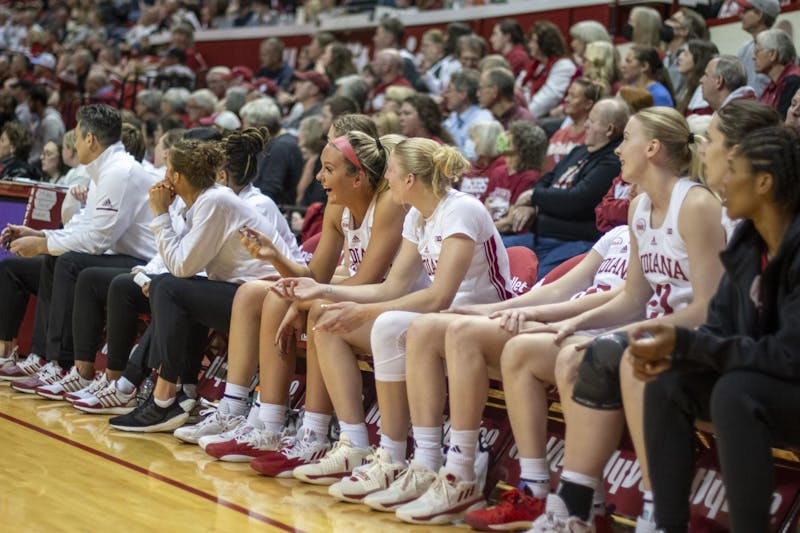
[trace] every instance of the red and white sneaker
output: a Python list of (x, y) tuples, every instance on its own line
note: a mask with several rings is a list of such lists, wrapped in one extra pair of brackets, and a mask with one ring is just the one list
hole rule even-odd
[(329, 494), (337, 499), (353, 503), (361, 503), (366, 496), (372, 493), (384, 490), (404, 473), (407, 467), (405, 463), (393, 463), (390, 454), (382, 448), (377, 448), (372, 455), (367, 458), (367, 464), (355, 468), (351, 475), (343, 478), (329, 487)]
[(63, 400), (65, 394), (78, 391), (86, 387), (91, 382), (80, 376), (76, 366), (73, 366), (68, 373), (55, 383), (38, 387), (35, 391), (37, 395), (46, 399), (55, 400)]
[(13, 381), (24, 379), (38, 372), (46, 363), (45, 359), (35, 354), (30, 354), (27, 358), (12, 365), (6, 365), (0, 368), (0, 380)]
[(364, 498), (363, 503), (372, 509), (383, 512), (394, 512), (400, 506), (416, 500), (423, 495), (437, 478), (437, 474), (425, 466), (417, 463), (412, 462), (402, 475), (389, 485), (387, 489), (371, 493)]
[(14, 390), (28, 394), (34, 394), (37, 388), (42, 386), (54, 384), (66, 375), (66, 371), (61, 368), (57, 361), (51, 361), (40, 368), (38, 372), (25, 378), (12, 381), (11, 386)]
[(275, 433), (247, 424), (235, 438), (222, 442), (208, 444), (205, 449), (206, 453), (222, 461), (235, 462), (249, 462), (254, 458), (279, 449), (281, 445), (283, 433)]
[(500, 497), (500, 503), (496, 506), (486, 509), (476, 510), (466, 514), (463, 520), (472, 528), (481, 531), (507, 531), (526, 530), (531, 528), (535, 520), (545, 512), (545, 500), (533, 497), (518, 489), (513, 489), (503, 493)]
[(479, 480), (466, 481), (460, 479), (444, 467), (439, 470), (437, 478), (420, 498), (397, 508), (396, 515), (401, 521), (414, 524), (446, 524), (462, 518), (467, 513), (486, 506), (480, 486)]
[(102, 372), (85, 387), (74, 392), (70, 392), (64, 395), (64, 399), (69, 403), (73, 403), (76, 401), (85, 399), (95, 395), (98, 392), (106, 388), (109, 382), (106, 373)]
[(293, 476), (302, 481), (313, 484), (322, 485), (330, 485), (338, 481), (342, 478), (350, 475), (354, 468), (366, 463), (367, 457), (372, 454), (372, 448), (358, 448), (353, 446), (348, 436), (344, 433), (323, 458), (314, 463), (300, 466), (294, 469)]
[(136, 407), (136, 390), (127, 395), (116, 388), (116, 380), (108, 383), (106, 387), (98, 392), (94, 395), (80, 400), (76, 400), (73, 404), (75, 408), (83, 412), (93, 414), (106, 414), (123, 415), (132, 412)]
[(250, 464), (252, 468), (263, 475), (281, 478), (293, 478), (293, 470), (297, 467), (313, 463), (321, 459), (327, 453), (331, 446), (330, 442), (326, 439), (317, 439), (313, 434), (302, 438), (290, 437), (285, 439), (282, 448), (277, 451), (267, 453), (254, 459)]

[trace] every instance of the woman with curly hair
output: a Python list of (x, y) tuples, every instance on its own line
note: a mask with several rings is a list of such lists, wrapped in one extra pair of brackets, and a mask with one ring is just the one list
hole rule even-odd
[(566, 44), (559, 28), (549, 21), (538, 21), (532, 26), (528, 43), (533, 61), (529, 65), (521, 84), (528, 97), (530, 112), (536, 117), (544, 117), (561, 102), (565, 95), (571, 81), (577, 73), (577, 68), (574, 62), (569, 58)]
[(0, 165), (2, 165), (2, 171), (0, 171), (0, 179), (7, 179), (17, 177), (22, 177), (33, 178), (33, 172), (27, 162), (32, 146), (32, 138), (27, 129), (17, 122), (9, 122), (5, 124), (0, 135)]
[(438, 105), (430, 96), (422, 94), (414, 94), (403, 101), (398, 114), (400, 122), (401, 132), (405, 137), (419, 137), (430, 138), (441, 144), (455, 145), (453, 138), (442, 125), (443, 118)]
[(619, 53), (612, 43), (601, 41), (595, 41), (587, 45), (584, 53), (583, 72), (583, 76), (593, 81), (593, 82), (602, 84), (606, 89), (607, 93), (612, 96), (616, 95), (621, 85), (621, 79), (620, 60)]

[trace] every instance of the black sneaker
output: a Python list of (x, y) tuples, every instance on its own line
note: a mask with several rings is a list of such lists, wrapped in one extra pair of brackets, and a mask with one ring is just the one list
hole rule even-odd
[(113, 428), (124, 431), (141, 432), (161, 432), (172, 431), (186, 423), (189, 415), (181, 406), (177, 400), (167, 408), (159, 407), (151, 396), (147, 401), (128, 414), (111, 418), (109, 423)]

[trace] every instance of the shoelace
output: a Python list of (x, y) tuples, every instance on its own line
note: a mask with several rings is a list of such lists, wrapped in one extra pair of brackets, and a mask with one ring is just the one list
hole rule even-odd
[(38, 376), (40, 380), (49, 383), (58, 373), (58, 364), (54, 362), (50, 362), (44, 366), (39, 370), (39, 376)]
[(416, 487), (418, 483), (419, 479), (418, 473), (423, 475), (426, 471), (425, 467), (420, 467), (416, 465), (410, 465), (402, 475), (401, 473), (401, 483), (400, 487), (404, 490), (408, 488), (413, 482), (413, 486)]
[(108, 381), (106, 376), (103, 372), (100, 377), (96, 378), (87, 386), (86, 391), (91, 394), (95, 394), (101, 390), (107, 387)]

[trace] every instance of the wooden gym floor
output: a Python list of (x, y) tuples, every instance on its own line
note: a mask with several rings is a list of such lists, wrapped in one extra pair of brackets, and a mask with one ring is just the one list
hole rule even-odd
[(212, 459), (196, 446), (181, 443), (170, 434), (142, 434), (119, 432), (108, 427), (107, 416), (82, 414), (64, 402), (54, 402), (14, 392), (6, 383), (0, 389), (0, 467), (2, 532), (10, 533), (29, 531), (68, 532), (125, 531), (221, 531), (387, 532), (468, 531), (467, 527), (423, 527), (403, 524), (389, 514), (373, 512), (362, 506), (334, 502), (327, 494), (327, 488), (260, 476), (246, 464), (224, 463)]

